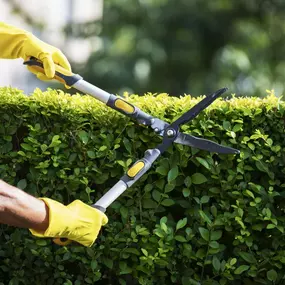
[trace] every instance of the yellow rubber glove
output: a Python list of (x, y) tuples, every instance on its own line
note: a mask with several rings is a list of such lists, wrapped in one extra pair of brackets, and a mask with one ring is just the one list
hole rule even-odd
[(60, 50), (54, 47), (43, 42), (36, 37), (32, 34), (26, 31), (4, 23), (0, 21), (0, 58), (9, 59), (23, 58), (24, 60), (28, 60), (32, 56), (42, 61), (44, 66), (45, 75), (41, 73), (36, 71), (31, 67), (27, 67), (32, 73), (36, 74), (39, 79), (44, 80), (52, 79), (55, 74), (55, 63), (61, 66), (70, 71), (71, 71), (70, 65), (67, 59)]
[(33, 235), (39, 237), (62, 238), (67, 238), (70, 240), (75, 241), (85, 246), (91, 247), (95, 241), (102, 226), (107, 224), (108, 220), (107, 216), (100, 211), (86, 204), (79, 200), (75, 200), (70, 204), (66, 206), (54, 200), (47, 198), (39, 198), (45, 202), (49, 209), (49, 226), (45, 232), (39, 232), (32, 229), (29, 229)]

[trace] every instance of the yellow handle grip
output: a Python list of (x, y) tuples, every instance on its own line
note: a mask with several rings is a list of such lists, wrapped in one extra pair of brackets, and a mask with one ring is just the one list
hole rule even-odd
[[(75, 84), (77, 82), (83, 78), (81, 76), (77, 74), (73, 74), (73, 73), (56, 64), (55, 65), (55, 77), (52, 79), (54, 79), (64, 84), (64, 85), (71, 86)], [(36, 71), (45, 74), (43, 64), (41, 61), (33, 57), (30, 58), (30, 59), (24, 62), (24, 65), (27, 65), (32, 68)]]
[(53, 242), (58, 245), (62, 246), (66, 246), (70, 244), (71, 242), (72, 244), (72, 241), (66, 238), (56, 238), (52, 240), (54, 241)]

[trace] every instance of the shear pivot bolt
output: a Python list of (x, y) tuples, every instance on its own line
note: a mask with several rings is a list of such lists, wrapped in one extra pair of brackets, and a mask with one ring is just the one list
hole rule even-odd
[(168, 137), (173, 137), (175, 135), (175, 131), (173, 129), (169, 129), (169, 131), (168, 129), (166, 133)]
[(154, 132), (157, 133), (159, 132), (159, 130), (156, 126), (156, 128), (154, 128)]

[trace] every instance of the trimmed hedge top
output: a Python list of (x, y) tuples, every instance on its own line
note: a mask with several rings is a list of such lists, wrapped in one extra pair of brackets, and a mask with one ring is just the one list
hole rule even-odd
[[(92, 248), (77, 246), (59, 247), (47, 239), (37, 239), (31, 236), (27, 230), (15, 229), (2, 225), (0, 239), (0, 284), (70, 284), (207, 284), (283, 284), (285, 263), (284, 216), (285, 163), (284, 102), (274, 96), (271, 90), (266, 98), (243, 98), (219, 99), (210, 106), (189, 124), (181, 128), (185, 132), (240, 149), (240, 155), (219, 155), (179, 145), (170, 148), (139, 181), (107, 209), (109, 222)], [(131, 164), (141, 157), (146, 149), (155, 147), (161, 140), (151, 129), (140, 126), (89, 96), (70, 95), (54, 90), (43, 92), (38, 89), (30, 97), (13, 88), (0, 88), (0, 178), (36, 196), (47, 196), (67, 204), (77, 198), (89, 204), (93, 203), (115, 184)], [(147, 94), (142, 97), (125, 94), (128, 100), (152, 115), (171, 122), (202, 99), (185, 96), (178, 98), (165, 94)]]

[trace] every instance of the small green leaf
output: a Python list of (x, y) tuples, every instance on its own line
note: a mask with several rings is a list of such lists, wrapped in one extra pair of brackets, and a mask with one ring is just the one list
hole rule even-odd
[(252, 198), (255, 199), (255, 197), (253, 193), (249, 190), (245, 190), (246, 194)]
[(108, 146), (104, 145), (100, 147), (99, 150), (100, 151), (102, 152), (103, 151), (107, 149), (107, 147)]
[(206, 228), (199, 227), (199, 231), (202, 237), (205, 241), (209, 241), (209, 237), (210, 235), (209, 230), (205, 229)]
[(188, 188), (192, 185), (191, 177), (189, 176), (187, 176), (184, 181), (185, 186)]
[(149, 256), (148, 255), (147, 249), (146, 251), (143, 247), (141, 250), (145, 256)]
[(189, 197), (191, 192), (190, 191), (188, 188), (184, 188), (182, 191), (184, 197)]
[(200, 200), (201, 203), (204, 204), (209, 202), (210, 197), (208, 196), (203, 196)]
[(91, 268), (93, 271), (97, 268), (98, 262), (96, 260), (92, 260), (91, 263)]
[(166, 206), (171, 206), (175, 204), (175, 201), (171, 199), (164, 199), (161, 203), (161, 205)]
[(168, 231), (168, 229), (166, 224), (165, 223), (161, 223), (161, 228), (166, 234)]
[(175, 188), (175, 184), (166, 184), (164, 189), (166, 194), (167, 193), (168, 193), (174, 190)]
[(187, 240), (185, 239), (186, 238), (180, 235), (175, 235), (174, 239), (175, 237), (175, 241), (176, 240), (180, 242), (187, 242)]
[(196, 157), (196, 160), (207, 169), (210, 169), (210, 167), (208, 163), (205, 159), (200, 157)]
[(187, 223), (187, 218), (186, 217), (178, 221), (177, 225), (176, 226), (176, 230), (178, 230), (184, 227)]
[(113, 267), (113, 260), (108, 258), (104, 258), (103, 261), (104, 264), (110, 269), (114, 268)]
[(168, 168), (166, 168), (162, 166), (158, 166), (156, 169), (156, 172), (164, 176), (166, 176), (168, 173)]
[(178, 166), (176, 166), (172, 168), (168, 173), (168, 182), (170, 182), (176, 179), (179, 173), (178, 168)]
[(135, 248), (127, 248), (123, 250), (123, 252), (130, 253), (137, 255), (140, 255), (139, 251)]
[(211, 241), (209, 244), (210, 247), (215, 249), (219, 248), (219, 243), (216, 241)]
[(157, 204), (154, 200), (146, 198), (146, 199), (143, 200), (143, 207), (147, 209), (156, 208), (157, 206)]
[(277, 276), (277, 272), (273, 269), (272, 269), (268, 271), (267, 272), (267, 279), (274, 282), (276, 281), (278, 274)]
[(222, 231), (218, 230), (219, 231), (212, 231), (211, 234), (211, 241), (215, 241), (220, 239), (222, 236)]
[(23, 190), (26, 188), (27, 184), (27, 183), (26, 179), (22, 179), (17, 183), (17, 187)]
[(88, 157), (92, 159), (96, 157), (95, 152), (91, 150), (89, 151), (87, 151), (87, 153)]
[(243, 259), (249, 263), (257, 263), (257, 261), (253, 255), (252, 253), (244, 252), (239, 252), (239, 254)]
[(273, 224), (272, 224), (268, 224), (266, 228), (269, 229), (273, 229), (277, 226)]
[(22, 148), (29, 151), (33, 151), (34, 150), (33, 146), (30, 145), (26, 143), (22, 143), (21, 146)]
[(236, 265), (237, 259), (236, 258), (232, 258), (230, 261), (230, 265), (233, 266), (235, 263)]
[(235, 132), (239, 132), (238, 131), (242, 130), (242, 124), (235, 124), (233, 128), (234, 133)]
[(199, 209), (199, 213), (202, 219), (209, 225), (213, 224), (212, 223), (212, 222), (208, 216), (204, 211), (200, 210)]
[(234, 272), (234, 274), (237, 274), (238, 275), (242, 273), (250, 268), (250, 266), (246, 265), (242, 265), (238, 267)]
[(205, 183), (208, 179), (201, 173), (196, 173), (191, 176), (192, 183), (197, 185), (200, 184)]
[(128, 216), (128, 208), (123, 206), (120, 208), (120, 212), (123, 218), (126, 219)]
[(158, 202), (160, 201), (161, 196), (161, 192), (160, 192), (157, 190), (153, 190), (152, 192), (152, 196), (155, 201)]
[(47, 241), (44, 239), (37, 239), (36, 242), (37, 245), (42, 246), (46, 246), (47, 245)]
[(87, 144), (89, 139), (89, 137), (88, 133), (84, 131), (80, 131), (78, 134), (81, 140), (84, 144)]
[(212, 262), (213, 266), (216, 271), (219, 271), (221, 267), (221, 264), (219, 259), (215, 256), (214, 255)]
[(223, 121), (223, 128), (226, 130), (230, 130), (231, 126), (231, 123), (228, 121)]

